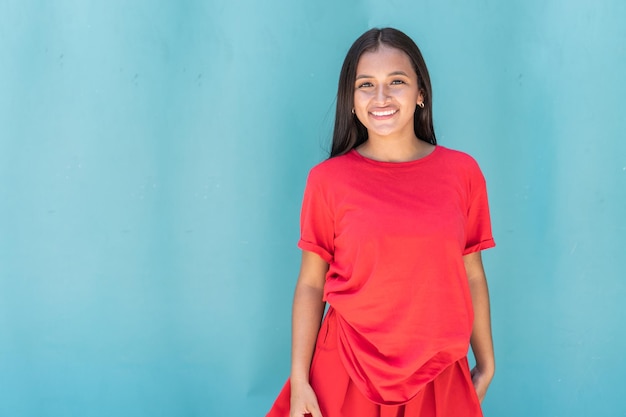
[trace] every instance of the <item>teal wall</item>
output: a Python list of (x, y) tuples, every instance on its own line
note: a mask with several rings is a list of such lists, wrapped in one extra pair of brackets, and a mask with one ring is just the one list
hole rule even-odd
[(486, 416), (626, 416), (623, 398), (625, 363), (626, 123), (622, 110), (626, 89), (626, 3), (620, 0), (340, 1), (71, 1), (0, 0), (0, 416), (263, 416), (289, 373), (289, 308), (299, 260), (297, 247), (299, 206), (307, 170), (324, 157), (331, 131), (336, 80), (342, 59), (353, 39), (372, 26), (393, 25), (409, 33), (422, 48), (434, 83), (436, 129), (441, 144), (470, 152), (479, 160), (488, 180), (497, 248), (484, 253), (491, 288), (498, 371), (484, 406)]

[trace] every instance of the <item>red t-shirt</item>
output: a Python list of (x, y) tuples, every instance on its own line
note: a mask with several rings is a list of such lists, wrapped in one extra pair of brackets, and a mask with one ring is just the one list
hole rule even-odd
[(437, 146), (430, 155), (415, 161), (396, 163), (375, 161), (362, 156), (355, 150), (327, 160), (314, 167), (309, 173), (302, 207), (300, 248), (317, 254), (329, 263), (323, 298), (337, 311), (339, 355), (354, 384), (372, 401), (383, 404), (396, 404), (408, 401), (448, 366), (467, 354), (474, 314), (462, 255), (493, 247), (485, 180), (475, 160), (467, 154)]

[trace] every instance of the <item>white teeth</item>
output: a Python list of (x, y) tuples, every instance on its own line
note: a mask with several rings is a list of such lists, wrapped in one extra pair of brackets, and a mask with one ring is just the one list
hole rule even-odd
[(397, 110), (387, 110), (389, 111), (375, 112), (371, 112), (374, 116), (378, 116), (379, 117), (384, 116), (388, 116), (396, 113)]

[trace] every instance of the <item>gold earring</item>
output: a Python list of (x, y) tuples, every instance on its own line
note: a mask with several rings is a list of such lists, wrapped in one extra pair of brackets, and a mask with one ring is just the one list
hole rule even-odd
[(422, 103), (418, 103), (418, 106), (423, 109), (424, 107), (424, 102), (420, 102)]
[(351, 114), (355, 114), (355, 110), (353, 107), (351, 112), (353, 113)]

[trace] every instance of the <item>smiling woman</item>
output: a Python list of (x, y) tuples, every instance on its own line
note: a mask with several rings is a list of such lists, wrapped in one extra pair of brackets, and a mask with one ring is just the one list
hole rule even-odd
[[(400, 31), (387, 29), (369, 31), (355, 41), (346, 56), (339, 77), (335, 123), (331, 156), (341, 155), (362, 144), (368, 139), (369, 133), (365, 125), (363, 117), (356, 117), (356, 105), (358, 87), (374, 88), (373, 80), (361, 79), (357, 81), (357, 76), (361, 77), (377, 75), (368, 71), (382, 71), (382, 76), (392, 76), (392, 80), (387, 80), (396, 85), (400, 82), (413, 81), (412, 92), (416, 88), (420, 98), (415, 100), (414, 113), (409, 110), (412, 115), (415, 137), (427, 143), (437, 145), (432, 120), (432, 94), (430, 77), (421, 52), (410, 38)], [(387, 55), (394, 58), (395, 67), (386, 63)], [(416, 79), (410, 80), (411, 73), (415, 75)]]
[[(366, 149), (374, 142), (384, 144), (391, 150), (397, 146), (392, 143), (407, 137), (414, 137), (414, 114), (416, 110), (416, 105), (422, 108), (424, 99), (422, 94), (417, 75), (407, 55), (399, 49), (382, 46), (375, 51), (366, 52), (360, 58), (357, 70), (354, 98), (354, 108), (356, 117), (366, 127), (368, 134), (368, 141), (361, 145), (360, 150), (362, 154), (372, 154), (377, 153)], [(421, 145), (423, 141), (410, 141), (414, 144)]]
[[(493, 377), (495, 366), (491, 335), (488, 290), (479, 251), (493, 247), (485, 181), (477, 164), (469, 155), (437, 145), (432, 124), (432, 96), (428, 72), (418, 48), (404, 33), (389, 28), (369, 30), (358, 39), (349, 50), (340, 75), (332, 156), (310, 171), (303, 201), (299, 247), (303, 250), (302, 263), (293, 301), (292, 356), (291, 376), (269, 413), (268, 417), (340, 417), (344, 416), (375, 417), (481, 417), (480, 404)], [(470, 372), (466, 356), (471, 339), (477, 366)], [(325, 302), (330, 305), (322, 323)]]

